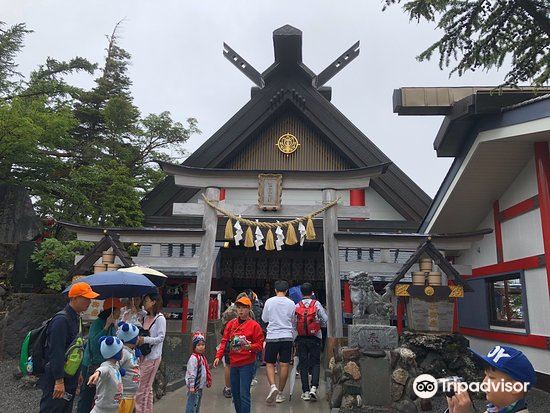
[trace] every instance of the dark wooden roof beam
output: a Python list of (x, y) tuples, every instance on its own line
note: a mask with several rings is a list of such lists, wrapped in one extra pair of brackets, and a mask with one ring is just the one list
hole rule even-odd
[(318, 75), (316, 77), (314, 80), (314, 87), (319, 88), (326, 84), (329, 80), (337, 74), (353, 60), (359, 55), (359, 46), (360, 42), (358, 41), (341, 55)]
[(223, 43), (224, 48), (223, 55), (236, 67), (255, 84), (261, 89), (265, 86), (265, 82), (261, 74), (250, 64), (229, 46), (225, 43)]

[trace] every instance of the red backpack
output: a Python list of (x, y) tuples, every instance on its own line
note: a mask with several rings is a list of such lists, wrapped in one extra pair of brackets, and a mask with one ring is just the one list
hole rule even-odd
[(320, 324), (317, 317), (317, 309), (315, 300), (311, 300), (311, 301), (308, 307), (306, 307), (303, 301), (300, 301), (296, 310), (297, 324), (297, 330), (298, 336), (315, 336), (320, 330)]

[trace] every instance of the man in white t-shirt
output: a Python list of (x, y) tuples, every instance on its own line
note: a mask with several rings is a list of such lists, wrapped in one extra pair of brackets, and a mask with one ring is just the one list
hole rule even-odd
[[(271, 403), (275, 401), (278, 403), (284, 402), (286, 398), (282, 395), (288, 376), (289, 370), (289, 366), (292, 356), (292, 350), (294, 338), (294, 325), (295, 303), (286, 296), (289, 286), (287, 281), (279, 280), (274, 283), (276, 296), (270, 298), (265, 302), (262, 315), (262, 319), (267, 325), (265, 356), (267, 375), (268, 381), (271, 387), (265, 402)], [(275, 383), (275, 365), (279, 360), (279, 387)]]

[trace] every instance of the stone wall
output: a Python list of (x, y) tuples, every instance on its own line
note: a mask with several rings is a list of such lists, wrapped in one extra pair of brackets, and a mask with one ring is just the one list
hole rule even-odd
[(413, 389), (413, 382), (418, 375), (426, 373), (438, 378), (450, 376), (461, 376), (468, 381), (480, 379), (480, 374), (468, 350), (469, 341), (459, 334), (423, 334), (406, 332), (400, 338), (400, 346), (392, 350), (366, 351), (356, 347), (343, 347), (335, 349), (326, 372), (328, 397), (331, 408), (342, 413), (379, 412), (418, 413), (430, 405), (430, 401), (422, 401), (415, 396)]

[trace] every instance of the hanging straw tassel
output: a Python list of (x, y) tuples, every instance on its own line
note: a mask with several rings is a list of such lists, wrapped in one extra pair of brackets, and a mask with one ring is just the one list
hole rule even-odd
[(245, 247), (250, 248), (254, 247), (254, 243), (253, 234), (251, 227), (249, 226), (247, 229), (245, 236), (245, 240), (244, 245)]
[(292, 224), (289, 224), (287, 230), (286, 239), (285, 243), (287, 244), (285, 245), (293, 245), (297, 243), (298, 242), (295, 230)]
[(274, 237), (273, 233), (271, 229), (269, 229), (267, 233), (266, 239), (265, 248), (267, 251), (271, 251), (275, 249), (274, 241)]
[(309, 240), (314, 240), (316, 237), (316, 235), (313, 223), (311, 216), (309, 216), (307, 221), (306, 230), (306, 239)]
[(232, 220), (229, 218), (228, 218), (225, 229), (225, 239), (228, 240), (232, 240), (234, 236)]

